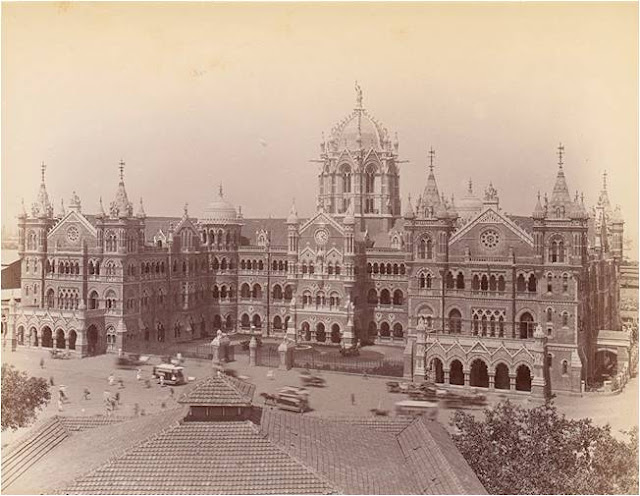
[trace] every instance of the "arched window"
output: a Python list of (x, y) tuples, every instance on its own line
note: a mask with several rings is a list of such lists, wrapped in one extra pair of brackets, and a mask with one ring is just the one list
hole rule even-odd
[(497, 281), (495, 275), (490, 275), (489, 280), (489, 290), (492, 291), (496, 291), (497, 287)]
[(481, 278), (481, 280), (480, 289), (483, 291), (487, 291), (488, 289), (488, 278), (486, 274), (483, 274)]
[(506, 288), (505, 280), (504, 276), (500, 275), (498, 278), (498, 291), (500, 292), (504, 292)]
[(286, 287), (285, 285), (284, 295), (284, 299), (288, 301), (292, 299), (292, 287), (288, 285)]
[(367, 263), (367, 273), (371, 274), (373, 271), (373, 267), (371, 263), (369, 263), (371, 262)]
[(472, 331), (474, 335), (478, 335), (479, 329), (479, 318), (477, 314), (474, 314), (472, 320), (473, 320)]
[(476, 291), (480, 290), (480, 279), (478, 275), (476, 274), (475, 273), (472, 279), (472, 290)]
[(249, 286), (247, 283), (243, 283), (241, 287), (241, 298), (250, 298), (251, 294), (251, 291)]
[(391, 304), (391, 298), (389, 290), (385, 289), (383, 289), (380, 294), (380, 304), (387, 305)]
[(335, 273), (336, 275), (340, 275), (341, 271), (341, 268), (339, 264), (337, 262), (335, 265)]
[(282, 330), (282, 320), (280, 316), (278, 315), (276, 315), (273, 320), (273, 326), (274, 330)]
[(398, 322), (394, 324), (393, 329), (393, 337), (398, 338), (402, 338), (403, 336), (403, 325)]
[(390, 327), (388, 323), (386, 322), (382, 322), (380, 326), (380, 335), (384, 337), (389, 337), (390, 335)]
[(393, 304), (396, 305), (402, 305), (403, 303), (403, 294), (401, 290), (397, 289), (396, 289), (393, 294)]
[(537, 279), (535, 275), (531, 274), (528, 279), (527, 289), (528, 291), (533, 293), (537, 292)]
[(400, 273), (401, 275), (405, 275), (406, 271), (406, 268), (404, 264), (400, 264)]
[(332, 343), (340, 343), (341, 339), (341, 337), (340, 326), (337, 324), (333, 324), (331, 327), (331, 332), (330, 339)]
[(257, 299), (261, 299), (262, 297), (262, 292), (260, 284), (255, 283), (252, 289), (252, 298)]
[(552, 308), (547, 308), (546, 313), (546, 318), (547, 322), (552, 322), (553, 318), (552, 315), (553, 311)]
[(305, 290), (303, 293), (303, 306), (308, 306), (312, 304), (312, 296), (310, 292), (311, 291)]
[(547, 285), (547, 291), (548, 293), (552, 293), (552, 274), (550, 273), (548, 273), (546, 277)]
[(562, 317), (562, 325), (563, 327), (567, 327), (569, 324), (569, 316), (567, 312), (563, 312)]
[(308, 270), (306, 263), (303, 262), (301, 267), (302, 271), (302, 274), (307, 274)]
[(452, 309), (449, 313), (449, 333), (460, 334), (462, 329), (462, 317), (460, 311), (456, 309)]
[(327, 271), (329, 275), (333, 275), (333, 265), (330, 263), (328, 263), (327, 267)]
[(499, 337), (504, 337), (504, 317), (501, 315), (498, 320), (499, 328)]
[(419, 287), (422, 289), (426, 287), (426, 279), (424, 273), (420, 273), (419, 276)]
[(563, 360), (562, 363), (562, 373), (563, 375), (567, 375), (568, 373), (568, 362), (565, 360)]
[(533, 337), (534, 327), (534, 320), (531, 314), (526, 311), (520, 318), (520, 336), (519, 334), (520, 339), (525, 339)]
[(378, 303), (378, 299), (376, 290), (374, 289), (370, 289), (368, 292), (367, 298), (367, 302), (370, 304), (376, 304)]
[(46, 294), (46, 304), (47, 308), (53, 308), (55, 304), (55, 294), (53, 289), (49, 289)]
[(273, 289), (273, 299), (276, 300), (281, 300), (283, 299), (283, 295), (282, 290), (280, 286), (276, 284)]
[[(258, 270), (260, 271), (264, 270), (264, 264), (262, 260), (259, 260), (258, 263)], [(255, 266), (255, 263), (254, 264)]]
[(88, 300), (89, 305), (88, 305), (90, 310), (99, 308), (98, 294), (96, 291), (92, 291), (89, 295), (89, 302)]
[(426, 241), (425, 239), (421, 239), (418, 245), (418, 258), (421, 259), (425, 259), (426, 257)]
[(212, 297), (215, 299), (219, 299), (220, 295), (219, 289), (217, 285), (214, 285), (212, 289)]
[(566, 293), (568, 292), (569, 286), (568, 278), (569, 278), (568, 274), (564, 273), (562, 277), (562, 284), (563, 292)]
[(456, 281), (456, 289), (465, 289), (464, 276), (462, 272), (460, 272), (457, 274)]
[(249, 329), (250, 327), (250, 319), (249, 315), (245, 313), (246, 314), (242, 314), (241, 319), (241, 328), (245, 329)]
[(455, 285), (454, 279), (453, 275), (451, 271), (448, 271), (446, 277), (446, 285), (447, 289), (453, 289)]
[(526, 285), (525, 278), (523, 274), (519, 274), (517, 278), (516, 284), (516, 288), (517, 292), (524, 292), (526, 289)]
[(378, 263), (374, 263), (373, 266), (373, 272), (374, 274), (378, 274), (380, 272)]
[(427, 289), (431, 289), (432, 287), (432, 276), (429, 272), (426, 276), (426, 287)]
[(311, 263), (309, 265), (309, 274), (314, 274), (314, 265), (315, 264)]

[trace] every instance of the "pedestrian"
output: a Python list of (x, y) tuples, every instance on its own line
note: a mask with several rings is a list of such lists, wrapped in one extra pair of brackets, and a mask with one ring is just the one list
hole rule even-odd
[(90, 392), (90, 391), (87, 386), (86, 388), (85, 386), (83, 394), (83, 399), (85, 400), (89, 400)]
[(45, 362), (43, 357), (42, 359), (41, 357), (40, 362), (40, 368), (43, 369), (44, 369)]
[(57, 407), (58, 405), (58, 411), (61, 412), (63, 411), (63, 407), (62, 400), (61, 398), (58, 398)]
[(118, 405), (120, 405), (120, 393), (121, 392), (117, 391), (115, 393), (115, 403)]
[(124, 380), (121, 378), (118, 379), (119, 387), (121, 389), (123, 389), (125, 387), (124, 384)]
[(145, 383), (146, 388), (151, 388), (151, 382), (148, 378), (147, 380), (146, 378)]
[(136, 378), (137, 381), (140, 381), (142, 378), (142, 371), (141, 369), (137, 369)]
[(174, 389), (172, 388), (170, 388), (170, 397), (173, 398), (174, 396)]
[(114, 373), (110, 374), (108, 378), (108, 382), (109, 386), (113, 386), (115, 381), (115, 378), (113, 374)]
[(351, 404), (354, 405), (355, 405), (355, 394), (353, 393), (351, 393)]
[(53, 376), (50, 376), (50, 377), (49, 381), (51, 386), (54, 386), (54, 380)]
[(164, 375), (162, 374), (161, 373), (159, 378), (160, 384), (161, 385), (159, 386), (164, 387)]

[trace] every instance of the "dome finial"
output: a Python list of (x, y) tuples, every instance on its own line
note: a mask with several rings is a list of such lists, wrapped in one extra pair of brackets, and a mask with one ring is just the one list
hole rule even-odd
[(41, 166), (41, 181), (44, 185), (45, 181), (45, 177), (46, 165), (44, 161), (42, 161)]
[(472, 180), (473, 179), (469, 178), (468, 185), (468, 192), (470, 195), (473, 194), (472, 184)]
[(360, 110), (363, 109), (363, 95), (362, 90), (357, 81), (356, 79), (355, 83), (356, 97), (356, 109)]
[(188, 216), (188, 203), (187, 201), (184, 205), (183, 209), (184, 211), (184, 217), (187, 218)]
[(125, 162), (121, 159), (119, 163), (119, 167), (120, 181), (123, 182), (124, 180), (124, 172)]
[(605, 170), (603, 174), (603, 191), (606, 191), (607, 189), (607, 171)]

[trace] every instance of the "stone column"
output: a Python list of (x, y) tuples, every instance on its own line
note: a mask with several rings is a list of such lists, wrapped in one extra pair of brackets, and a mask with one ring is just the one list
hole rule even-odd
[(423, 321), (418, 323), (416, 330), (416, 343), (414, 347), (415, 353), (414, 352), (413, 374), (413, 378), (421, 381), (424, 380), (425, 370), (425, 363), (426, 337), (426, 329)]
[(493, 391), (494, 389), (495, 391), (495, 375), (489, 375), (489, 390)]
[(545, 384), (545, 378), (544, 371), (547, 366), (546, 354), (546, 344), (547, 338), (540, 324), (538, 324), (534, 333), (534, 339), (535, 341), (531, 348), (531, 351), (534, 357), (534, 361), (532, 373), (532, 381), (531, 390), (532, 396), (540, 399), (545, 397), (548, 390), (550, 393), (550, 384), (548, 389)]
[(344, 349), (349, 349), (355, 346), (355, 342), (353, 329), (354, 325), (353, 324), (351, 303), (350, 300), (347, 304), (347, 322), (345, 330), (342, 335), (342, 342), (341, 344)]
[(296, 344), (286, 338), (278, 347), (278, 351), (280, 360), (279, 365), (279, 369), (284, 370), (290, 370), (293, 366), (293, 351)]
[(450, 383), (450, 372), (448, 369), (444, 369), (443, 371), (444, 375), (444, 383), (445, 385), (449, 385)]
[(465, 388), (470, 386), (470, 371), (468, 370), (464, 370), (463, 368), (464, 382), (464, 386)]
[(254, 334), (252, 336), (249, 343), (249, 365), (252, 366), (256, 366), (257, 364), (257, 358), (258, 350), (257, 341)]
[(510, 391), (514, 391), (516, 388), (516, 375), (514, 374), (510, 374), (509, 377), (509, 389)]
[(211, 343), (212, 353), (212, 364), (213, 368), (218, 368), (228, 361), (228, 351), (229, 341), (228, 337), (223, 334), (221, 330), (218, 330), (216, 338), (213, 339)]

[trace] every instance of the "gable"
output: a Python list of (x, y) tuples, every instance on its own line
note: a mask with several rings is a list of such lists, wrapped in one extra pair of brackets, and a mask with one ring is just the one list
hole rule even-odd
[(533, 237), (513, 221), (501, 213), (490, 208), (481, 213), (453, 235), (449, 242), (449, 251), (451, 256), (464, 256), (468, 248), (472, 256), (491, 257), (507, 257), (511, 247), (517, 255), (523, 256), (533, 255)]
[(81, 214), (71, 210), (63, 219), (59, 221), (47, 235), (47, 239), (48, 245), (53, 247), (57, 250), (68, 251), (80, 251), (85, 242), (94, 247), (97, 234), (96, 230), (92, 224)]

